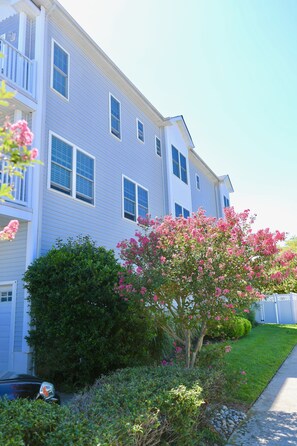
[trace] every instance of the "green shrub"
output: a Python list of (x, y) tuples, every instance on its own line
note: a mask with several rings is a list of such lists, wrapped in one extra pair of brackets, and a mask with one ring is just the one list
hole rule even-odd
[(250, 331), (252, 327), (251, 323), (246, 319), (240, 316), (236, 316), (227, 320), (214, 321), (210, 321), (208, 324), (207, 333), (207, 337), (217, 339), (237, 339), (241, 337), (246, 336)]
[(158, 367), (146, 367), (128, 368), (103, 377), (99, 380), (90, 389), (79, 395), (71, 402), (70, 407), (75, 412), (84, 413), (91, 425), (95, 425), (97, 434), (100, 439), (100, 446), (127, 446), (131, 445), (144, 446), (155, 444), (186, 446), (204, 444), (199, 433), (203, 426), (204, 398), (209, 398), (200, 386), (199, 369), (188, 370), (174, 366), (160, 366)]
[(254, 303), (250, 309), (248, 313), (244, 312), (240, 312), (238, 315), (250, 321), (252, 327), (256, 327), (258, 324), (258, 322), (256, 320), (256, 310), (259, 305), (258, 303)]
[(77, 414), (75, 415), (67, 408), (49, 404), (42, 401), (32, 401), (25, 399), (21, 399), (13, 401), (0, 400), (0, 442), (1, 446), (85, 446), (95, 446), (98, 444), (96, 435), (87, 420)]
[(46, 255), (35, 260), (29, 267), (24, 276), (25, 287), (29, 292), (31, 327), (28, 339), (29, 344), (33, 349), (37, 373), (52, 380), (57, 384), (61, 383), (79, 387), (91, 383), (102, 374), (120, 367), (150, 363), (161, 355), (163, 334), (156, 331), (154, 319), (145, 316), (138, 302), (131, 300), (125, 301), (114, 292), (114, 287), (118, 280), (118, 274), (121, 268), (113, 253), (102, 247), (96, 247), (94, 242), (88, 237), (80, 237), (75, 240), (70, 239), (65, 243), (59, 241)]
[(152, 445), (203, 446), (221, 444), (219, 436), (209, 430), (205, 422), (205, 401), (212, 401), (208, 393), (212, 388), (214, 383), (209, 372), (201, 388), (201, 377), (199, 368), (188, 370), (178, 367), (139, 367), (123, 369), (101, 378), (96, 384), (83, 393), (77, 395), (68, 406), (51, 405), (41, 401), (31, 401), (24, 399), (14, 401), (0, 400), (0, 446), (145, 446)]

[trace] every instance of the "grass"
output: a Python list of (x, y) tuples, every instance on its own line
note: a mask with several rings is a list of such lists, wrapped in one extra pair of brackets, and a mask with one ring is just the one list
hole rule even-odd
[[(237, 403), (248, 409), (255, 402), (294, 347), (297, 343), (297, 325), (280, 325), (267, 324), (260, 325), (252, 329), (248, 336), (239, 340), (227, 342), (232, 346), (231, 352), (226, 355), (225, 371), (227, 378), (226, 393), (230, 402)], [(246, 374), (241, 374), (243, 370)]]

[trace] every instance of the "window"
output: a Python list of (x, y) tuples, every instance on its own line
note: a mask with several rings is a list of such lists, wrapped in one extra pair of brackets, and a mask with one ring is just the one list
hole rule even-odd
[(138, 119), (137, 120), (137, 136), (140, 141), (144, 142), (144, 126), (142, 122)]
[(121, 139), (121, 110), (120, 103), (116, 98), (111, 95), (110, 96), (110, 132), (119, 139)]
[(128, 219), (135, 222), (137, 221), (138, 217), (146, 218), (148, 211), (148, 191), (136, 183), (124, 177), (123, 180), (123, 200), (124, 218)]
[(11, 302), (12, 300), (12, 291), (0, 291), (0, 301), (1, 303), (6, 302)]
[(63, 96), (68, 99), (68, 92), (69, 82), (68, 78), (69, 74), (69, 55), (53, 40), (53, 47), (52, 52), (53, 50), (52, 69), (52, 88), (56, 91)]
[(224, 206), (225, 208), (230, 206), (230, 202), (228, 198), (225, 196), (224, 197)]
[(161, 151), (161, 142), (159, 138), (157, 137), (155, 137), (155, 144), (156, 154), (161, 157), (162, 156)]
[(188, 183), (187, 180), (187, 168), (186, 159), (184, 155), (182, 155), (172, 144), (172, 155), (173, 171), (174, 175), (175, 175), (179, 178), (186, 184)]
[(175, 217), (179, 218), (177, 217), (183, 216), (184, 218), (188, 218), (190, 215), (190, 211), (184, 208), (180, 205), (176, 203), (175, 204)]
[(196, 174), (196, 186), (197, 190), (200, 190), (200, 178), (198, 174)]
[(94, 204), (94, 158), (90, 156), (76, 147), (53, 135), (51, 136), (51, 163), (50, 186), (51, 188), (70, 196), (91, 204)]

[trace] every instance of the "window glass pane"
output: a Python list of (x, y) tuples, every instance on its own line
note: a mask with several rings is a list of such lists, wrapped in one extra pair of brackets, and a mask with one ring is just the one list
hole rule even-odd
[(52, 163), (51, 174), (51, 186), (52, 188), (60, 190), (70, 195), (71, 193), (71, 171), (69, 171), (56, 164)]
[(138, 124), (138, 138), (142, 141), (144, 142), (144, 127), (142, 122), (138, 121), (137, 120)]
[(124, 178), (124, 217), (134, 221), (136, 221), (136, 187), (134, 183)]
[(111, 132), (116, 136), (119, 138), (120, 138), (120, 121), (116, 118), (113, 116), (111, 116)]
[(138, 216), (144, 217), (145, 219), (148, 213), (148, 192), (144, 189), (139, 186), (138, 187)]
[(200, 189), (200, 179), (198, 175), (196, 175), (196, 186), (199, 191)]
[(73, 149), (70, 145), (52, 135), (52, 143), (51, 166), (51, 187), (62, 191), (68, 194), (72, 194), (71, 193), (72, 171)]
[(111, 133), (118, 137), (119, 138), (121, 137), (120, 132), (120, 104), (112, 95), (110, 98), (110, 104), (111, 124)]
[(94, 187), (93, 183), (94, 181), (94, 160), (90, 157), (83, 153), (77, 150), (77, 166), (76, 189), (76, 197), (90, 203), (94, 203)]
[(94, 159), (79, 151), (77, 151), (77, 173), (91, 180), (94, 180)]
[(67, 78), (64, 76), (59, 72), (55, 70), (54, 71), (53, 84), (53, 88), (57, 91), (62, 95), (66, 97), (67, 95)]
[(111, 97), (111, 114), (118, 119), (120, 119), (120, 105), (118, 101), (112, 96)]
[(57, 91), (62, 95), (66, 97), (68, 96), (68, 57), (67, 53), (60, 48), (55, 42), (54, 44), (54, 53), (53, 76), (53, 88)]
[(187, 184), (187, 171), (186, 158), (181, 154), (180, 153), (180, 157), (181, 175), (181, 180)]
[(63, 48), (59, 47), (55, 42), (54, 45), (54, 63), (55, 67), (59, 68), (61, 71), (67, 75), (68, 73), (68, 56), (66, 52), (61, 49)]
[(177, 149), (173, 146), (172, 147), (172, 155), (173, 169), (173, 173), (178, 177), (180, 177), (179, 166), (179, 154)]
[(54, 136), (52, 136), (52, 161), (70, 169), (72, 169), (72, 161), (73, 147), (68, 144)]
[(183, 209), (183, 214), (184, 218), (188, 218), (190, 216), (190, 212), (186, 209)]
[(182, 210), (182, 206), (178, 205), (180, 204), (175, 203), (175, 216), (178, 217), (182, 216), (183, 214)]
[(157, 155), (161, 156), (161, 143), (160, 139), (156, 137), (156, 151)]

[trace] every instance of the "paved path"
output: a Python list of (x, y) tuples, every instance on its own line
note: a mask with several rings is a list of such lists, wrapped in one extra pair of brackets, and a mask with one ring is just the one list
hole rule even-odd
[(263, 393), (249, 411), (245, 421), (232, 435), (229, 439), (227, 446), (256, 446), (260, 445), (271, 446), (288, 446), (297, 445), (297, 345), (280, 368)]

